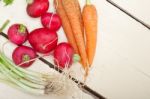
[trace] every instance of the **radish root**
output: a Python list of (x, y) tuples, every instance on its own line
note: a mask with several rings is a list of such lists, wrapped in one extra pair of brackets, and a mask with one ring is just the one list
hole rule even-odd
[(50, 28), (52, 23), (52, 18), (53, 20), (54, 13), (52, 13), (52, 15), (50, 19), (50, 21), (47, 27)]
[(56, 36), (56, 38), (47, 44), (46, 43), (43, 47), (45, 50), (46, 48), (47, 47), (55, 42), (58, 38)]

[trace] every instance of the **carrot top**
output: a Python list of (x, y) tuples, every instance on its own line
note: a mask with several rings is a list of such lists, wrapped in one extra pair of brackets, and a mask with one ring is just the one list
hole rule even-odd
[(86, 5), (91, 5), (91, 0), (86, 0)]

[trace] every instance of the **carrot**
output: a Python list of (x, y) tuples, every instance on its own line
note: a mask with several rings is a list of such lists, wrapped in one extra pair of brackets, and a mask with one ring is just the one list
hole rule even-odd
[(80, 5), (78, 0), (74, 0), (76, 9), (77, 9), (77, 13), (80, 21), (81, 31), (82, 29), (82, 35), (84, 39), (84, 28), (82, 16), (81, 9)]
[(86, 4), (83, 9), (82, 15), (85, 28), (86, 40), (86, 49), (88, 57), (89, 65), (91, 66), (93, 61), (96, 49), (97, 35), (97, 19), (98, 21), (97, 16), (97, 14), (96, 7), (90, 3), (90, 0), (86, 0)]
[(82, 64), (86, 72), (87, 75), (88, 69), (88, 61), (85, 47), (84, 40), (82, 36), (82, 31), (81, 27), (80, 22), (77, 11), (74, 0), (63, 0), (63, 2), (62, 0), (63, 6), (65, 10), (71, 24), (71, 25), (75, 38), (79, 51), (80, 57), (81, 55)]
[(54, 6), (55, 4), (57, 14), (60, 16), (62, 22), (62, 26), (67, 38), (69, 43), (71, 44), (74, 49), (76, 54), (79, 54), (78, 48), (76, 43), (75, 38), (73, 34), (73, 33), (70, 22), (69, 21), (68, 16), (67, 16), (62, 4), (62, 0), (54, 0)]

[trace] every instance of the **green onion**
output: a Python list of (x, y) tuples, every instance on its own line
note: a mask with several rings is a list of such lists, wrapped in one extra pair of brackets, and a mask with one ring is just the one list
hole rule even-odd
[[(25, 76), (30, 74), (23, 73), (22, 73), (16, 69), (15, 71), (16, 71), (18, 74), (16, 74), (14, 71), (13, 71), (14, 64), (11, 62), (6, 60), (5, 61), (6, 57), (2, 57), (2, 55), (0, 52), (0, 68), (1, 78), (3, 74), (3, 80), (4, 78), (8, 80), (7, 81), (13, 82), (15, 85), (20, 87), (26, 91), (32, 93), (39, 94), (43, 94), (45, 93), (45, 89), (47, 85), (46, 86), (46, 82), (48, 85), (48, 82), (42, 80), (39, 82), (43, 82), (44, 83), (42, 86), (41, 83), (37, 82), (35, 84), (35, 82), (33, 83), (30, 78), (28, 78), (29, 76)], [(31, 75), (30, 76), (30, 77), (32, 76), (33, 79), (32, 80), (34, 80), (35, 79), (39, 79), (39, 80), (43, 78), (37, 77), (39, 78), (35, 78), (35, 77)], [(19, 75), (17, 75), (20, 74), (24, 74), (24, 77), (23, 77)], [(39, 73), (40, 74), (36, 73), (38, 76), (39, 74), (42, 75)], [(24, 71), (26, 71), (25, 68)], [(30, 79), (30, 80), (28, 80), (26, 79)], [(13, 64), (13, 65), (9, 65), (12, 64)], [(20, 68), (19, 66), (18, 68)], [(10, 69), (13, 69), (13, 70), (12, 70)], [(8, 68), (9, 67), (11, 68)]]
[[(68, 80), (66, 76), (65, 80), (62, 74), (61, 76), (59, 75), (55, 76), (54, 74), (52, 75), (44, 74), (37, 72), (25, 69), (22, 68), (17, 66), (9, 59), (3, 54), (5, 53), (0, 52), (0, 80), (1, 80), (7, 83), (7, 84), (12, 86), (16, 88), (22, 89), (22, 90), (30, 93), (42, 95), (47, 94), (53, 93), (54, 94), (58, 94), (56, 93), (63, 91), (61, 90), (66, 90), (65, 85), (68, 86), (66, 82)], [(62, 76), (62, 80), (61, 78)]]
[[(27, 70), (26, 70), (22, 68), (20, 68), (12, 63), (10, 59), (7, 58), (4, 54), (0, 52), (1, 55), (0, 56), (3, 57), (3, 60), (7, 67), (12, 71), (13, 71), (18, 75), (25, 78), (28, 78), (28, 80), (31, 79), (33, 81), (41, 83), (40, 82), (42, 83), (41, 80), (43, 81), (47, 79), (43, 79), (45, 78), (42, 76), (45, 76), (39, 73)], [(6, 62), (4, 61), (7, 60)], [(43, 78), (40, 78), (41, 77)]]

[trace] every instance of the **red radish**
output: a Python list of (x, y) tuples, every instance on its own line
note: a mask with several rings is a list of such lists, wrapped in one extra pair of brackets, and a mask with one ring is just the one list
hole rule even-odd
[[(24, 67), (29, 67), (31, 65), (33, 65), (31, 64), (35, 61), (32, 61), (31, 62), (30, 60), (36, 58), (36, 53), (32, 48), (25, 46), (21, 46), (17, 47), (14, 51), (12, 55), (12, 58), (13, 60), (16, 65), (21, 65), (19, 66), (26, 68)], [(29, 63), (26, 61), (30, 61)], [(23, 63), (25, 63), (23, 65), (22, 63)], [(26, 62), (26, 63), (23, 62)]]
[(58, 38), (57, 33), (54, 31), (50, 31), (49, 29), (45, 28), (38, 28), (40, 29), (36, 29), (31, 32), (28, 37), (29, 42), (34, 49), (38, 52), (45, 54), (50, 52), (57, 46)]
[(10, 41), (18, 45), (22, 45), (27, 39), (27, 35), (29, 34), (27, 29), (26, 26), (25, 26), (22, 24), (15, 24), (11, 26), (8, 30), (8, 37)]
[(69, 68), (73, 62), (74, 51), (72, 47), (69, 43), (61, 43), (55, 48), (54, 53), (54, 61), (57, 66), (61, 66), (59, 67), (63, 69), (64, 68)]
[(29, 0), (30, 2), (28, 5), (26, 10), (27, 10), (28, 15), (34, 18), (39, 17), (45, 13), (46, 13), (47, 9), (48, 11), (49, 5), (49, 1), (47, 0)]
[(52, 13), (46, 13), (42, 15), (41, 18), (41, 22), (43, 26), (51, 30), (57, 31), (57, 29), (58, 31), (61, 26), (61, 21), (60, 17), (56, 14)]

